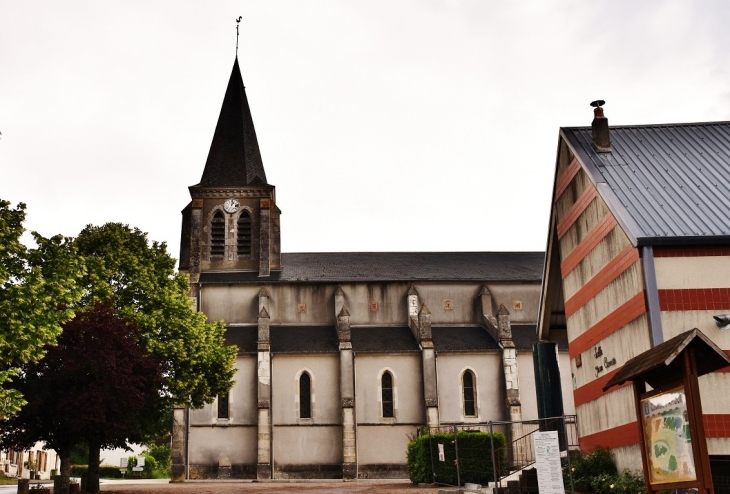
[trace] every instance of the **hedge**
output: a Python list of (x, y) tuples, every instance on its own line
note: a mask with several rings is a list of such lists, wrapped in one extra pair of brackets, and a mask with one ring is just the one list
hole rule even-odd
[[(438, 433), (430, 435), (423, 435), (408, 444), (407, 456), (409, 477), (414, 484), (436, 482), (442, 484), (457, 485), (456, 449), (453, 434)], [(492, 435), (485, 432), (469, 432), (461, 431), (456, 434), (459, 456), (459, 472), (462, 485), (467, 482), (485, 485), (494, 479), (491, 450), (492, 442)], [(505, 436), (501, 433), (494, 433), (493, 438), (494, 447), (498, 449), (505, 445)], [(438, 444), (443, 444), (445, 461), (439, 461), (438, 450)], [(501, 450), (502, 464), (506, 463), (506, 450)], [(432, 475), (432, 457), (435, 476)]]

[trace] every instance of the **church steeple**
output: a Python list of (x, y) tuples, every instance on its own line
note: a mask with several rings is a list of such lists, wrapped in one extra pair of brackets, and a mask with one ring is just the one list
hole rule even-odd
[(201, 181), (197, 186), (204, 187), (268, 185), (253, 123), (237, 58), (236, 57), (233, 67)]
[(267, 182), (251, 115), (242, 80), (238, 62), (236, 57), (225, 95), (207, 160), (200, 183), (189, 188), (192, 201), (183, 211), (180, 258), (180, 271), (187, 271), (193, 284), (199, 281), (201, 273), (232, 271), (238, 272), (257, 271), (259, 276), (266, 277), (281, 269), (280, 211), (276, 204), (275, 187)]

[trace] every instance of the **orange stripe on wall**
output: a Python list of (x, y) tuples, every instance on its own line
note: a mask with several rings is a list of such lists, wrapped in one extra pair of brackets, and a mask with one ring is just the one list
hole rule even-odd
[(632, 422), (627, 424), (610, 429), (585, 436), (579, 438), (579, 442), (581, 450), (586, 451), (590, 451), (599, 446), (607, 448), (616, 448), (639, 443), (640, 439), (640, 430), (638, 422)]
[(698, 289), (662, 289), (658, 290), (659, 302), (661, 311), (715, 310), (725, 310), (730, 309), (730, 288), (700, 288)]
[(621, 385), (613, 387), (605, 394), (602, 390), (603, 386), (617, 373), (620, 368), (617, 368), (574, 390), (574, 404), (577, 407), (622, 388), (631, 385), (630, 380)]
[(566, 317), (570, 317), (573, 314), (630, 267), (639, 259), (639, 250), (629, 245), (624, 249), (588, 281), (571, 297), (565, 303), (565, 309)]
[[(586, 451), (590, 451), (599, 446), (610, 448), (616, 448), (639, 443), (641, 433), (638, 422), (632, 422), (627, 424), (588, 435), (579, 438), (579, 442), (581, 450)], [(703, 414), (703, 420), (706, 436), (713, 438), (725, 438), (730, 437), (730, 414)]]
[(612, 214), (608, 213), (596, 224), (588, 234), (570, 253), (561, 264), (561, 269), (562, 277), (565, 278), (588, 254), (597, 244), (607, 236), (617, 223)]
[(730, 246), (711, 246), (672, 247), (656, 246), (653, 249), (655, 258), (660, 257), (698, 257), (721, 256), (730, 256)]
[(586, 208), (597, 195), (597, 191), (593, 185), (589, 184), (587, 188), (565, 214), (558, 224), (557, 229), (558, 239), (562, 238), (570, 227), (579, 217)]
[(703, 414), (703, 420), (706, 436), (714, 438), (730, 438), (730, 414)]
[(580, 353), (590, 348), (604, 338), (618, 330), (641, 315), (646, 312), (645, 293), (643, 290), (637, 294), (601, 320), (582, 334), (569, 343), (569, 353), (571, 359)]
[(580, 169), (580, 165), (577, 159), (575, 157), (564, 172), (558, 179), (556, 182), (555, 201), (557, 201)]

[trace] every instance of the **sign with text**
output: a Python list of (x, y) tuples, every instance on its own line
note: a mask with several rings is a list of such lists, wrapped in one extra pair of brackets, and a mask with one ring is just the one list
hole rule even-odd
[(438, 444), (438, 451), (439, 461), (445, 461), (444, 446), (443, 444)]
[(564, 494), (565, 492), (563, 481), (558, 435), (558, 431), (533, 432), (533, 443), (535, 454), (535, 464), (537, 469), (538, 485), (540, 494)]

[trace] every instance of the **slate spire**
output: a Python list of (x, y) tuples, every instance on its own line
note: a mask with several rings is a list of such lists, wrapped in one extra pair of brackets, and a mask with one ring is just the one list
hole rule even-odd
[(267, 181), (252, 119), (238, 62), (236, 56), (203, 174), (199, 186), (233, 186), (266, 185)]

